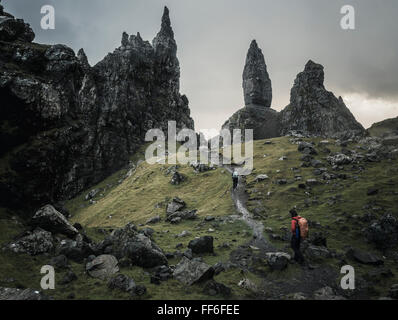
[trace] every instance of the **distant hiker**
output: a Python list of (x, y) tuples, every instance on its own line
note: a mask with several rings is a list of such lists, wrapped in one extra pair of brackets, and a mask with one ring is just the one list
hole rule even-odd
[(292, 220), (291, 221), (291, 230), (292, 234), (291, 243), (291, 247), (294, 252), (294, 258), (298, 263), (303, 264), (304, 262), (304, 258), (300, 250), (300, 245), (301, 241), (306, 239), (308, 236), (308, 223), (306, 219), (298, 215), (297, 211), (295, 209), (291, 209), (289, 212), (291, 215)]
[(232, 172), (233, 188), (235, 190), (238, 184), (239, 177), (238, 172), (234, 169), (233, 174)]

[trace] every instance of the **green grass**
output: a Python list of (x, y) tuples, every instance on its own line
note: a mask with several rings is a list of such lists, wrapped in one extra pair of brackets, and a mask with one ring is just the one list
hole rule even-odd
[[(149, 227), (154, 228), (153, 240), (166, 252), (175, 252), (177, 244), (182, 243), (181, 252), (185, 251), (190, 240), (197, 236), (210, 235), (214, 237), (215, 254), (203, 255), (204, 262), (211, 264), (228, 261), (232, 251), (251, 239), (251, 232), (247, 225), (239, 220), (229, 220), (225, 218), (236, 213), (230, 196), (231, 178), (229, 173), (221, 168), (202, 173), (195, 173), (192, 167), (182, 165), (178, 170), (187, 178), (180, 186), (170, 185), (171, 174), (165, 174), (170, 165), (150, 165), (143, 161), (128, 179), (122, 179), (129, 169), (122, 169), (65, 204), (72, 215), (72, 221), (81, 223), (90, 237), (97, 242), (105, 237), (97, 229), (121, 227), (130, 222), (143, 227), (147, 219), (160, 214), (162, 221)], [(361, 173), (347, 165), (341, 173), (347, 174), (347, 180), (334, 180), (311, 188), (309, 197), (298, 185), (313, 177), (313, 168), (300, 167), (301, 153), (297, 152), (297, 145), (290, 142), (288, 137), (270, 139), (273, 144), (264, 144), (264, 140), (254, 142), (254, 170), (247, 178), (248, 210), (260, 209), (261, 213), (257, 218), (267, 227), (271, 227), (274, 234), (282, 234), (284, 228), (289, 228), (290, 220), (288, 210), (297, 205), (299, 213), (310, 221), (320, 223), (310, 227), (310, 233), (319, 231), (326, 235), (329, 249), (341, 254), (350, 246), (382, 255), (375, 247), (365, 241), (362, 229), (367, 225), (361, 219), (366, 211), (363, 207), (368, 204), (377, 209), (372, 211), (379, 217), (388, 210), (396, 214), (398, 175), (398, 162), (385, 160), (379, 163), (361, 163), (365, 170)], [(44, 256), (33, 257), (0, 251), (0, 274), (4, 275), (0, 282), (1, 286), (24, 286), (38, 289), (40, 281), (40, 267), (50, 259)], [(203, 294), (203, 283), (188, 287), (175, 280), (164, 281), (159, 285), (151, 284), (149, 272), (139, 267), (123, 268), (121, 272), (132, 277), (138, 283), (146, 286), (149, 292), (139, 299), (222, 299), (223, 297), (210, 297)], [(233, 268), (216, 276), (216, 280), (230, 287), (233, 293), (232, 298), (254, 298), (253, 293), (237, 285), (245, 276), (259, 286), (264, 278), (273, 281), (287, 281), (297, 276), (301, 268), (294, 264), (282, 271), (272, 272), (261, 258), (253, 267), (252, 272), (241, 273), (240, 268)], [(128, 294), (108, 289), (106, 282), (94, 279), (85, 274), (83, 265), (72, 263), (72, 269), (80, 279), (68, 285), (58, 287), (48, 294), (57, 299), (65, 299), (72, 291), (78, 299), (133, 299)], [(165, 221), (165, 204), (176, 195), (185, 201), (188, 209), (198, 209), (198, 219), (174, 225)], [(0, 213), (0, 241), (2, 245), (25, 228), (10, 217), (13, 213), (3, 209)], [(398, 281), (398, 269), (395, 262), (387, 259), (384, 265), (395, 274), (392, 278), (386, 279), (374, 285), (374, 296), (386, 296), (390, 286)], [(348, 259), (347, 263), (355, 267), (356, 274), (362, 277), (376, 267), (362, 265)], [(314, 158), (321, 160), (328, 171), (333, 171), (325, 159), (329, 155), (317, 146), (318, 155)], [(341, 263), (337, 258), (314, 262), (331, 266), (339, 272)], [(93, 188), (102, 190), (94, 197), (95, 203), (91, 204), (83, 198)], [(270, 240), (272, 244), (282, 250), (289, 246), (288, 242)], [(367, 197), (367, 190), (372, 187), (380, 188), (379, 194)], [(267, 174), (270, 179), (257, 183), (254, 178), (260, 174)], [(330, 139), (329, 149), (333, 152), (342, 150)], [(133, 160), (135, 164), (142, 157), (145, 149), (141, 148)], [(277, 185), (276, 181), (283, 178), (288, 180), (287, 185)], [(329, 199), (339, 195), (339, 200), (334, 204), (328, 204)], [(175, 236), (185, 230), (191, 235), (181, 238)], [(216, 220), (209, 222), (203, 221), (206, 216), (214, 216)], [(218, 246), (228, 242), (231, 248), (223, 249)], [(10, 277), (16, 278), (15, 282), (9, 284), (5, 280)], [(169, 264), (176, 265), (180, 259), (170, 259)], [(57, 280), (62, 277), (66, 271), (58, 271)], [(295, 175), (303, 176), (301, 181), (295, 181)], [(304, 139), (313, 141), (318, 145), (320, 139)], [(349, 144), (348, 149), (356, 148), (356, 144)], [(299, 168), (300, 172), (295, 173), (290, 168)], [(278, 160), (285, 155), (287, 160)]]

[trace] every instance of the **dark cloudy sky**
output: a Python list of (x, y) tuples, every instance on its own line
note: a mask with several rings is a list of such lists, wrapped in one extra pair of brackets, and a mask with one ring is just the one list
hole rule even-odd
[[(398, 116), (398, 0), (192, 0), (2, 0), (6, 10), (30, 23), (36, 34), (36, 42), (67, 44), (76, 51), (81, 47), (85, 49), (91, 64), (95, 64), (120, 44), (122, 31), (132, 34), (139, 31), (144, 39), (151, 41), (160, 28), (160, 20), (164, 5), (168, 5), (178, 47), (178, 55), (181, 66), (181, 92), (188, 96), (196, 129), (219, 129), (226, 119), (243, 106), (242, 75), (246, 53), (252, 39), (256, 39), (264, 54), (272, 82), (274, 99), (271, 107), (279, 111), (288, 104), (292, 84), (297, 73), (303, 69), (309, 58), (325, 66), (326, 88), (343, 97), (347, 105), (359, 121), (366, 127), (385, 118)], [(46, 31), (40, 28), (40, 7), (46, 4), (54, 5), (56, 12), (56, 30)], [(354, 6), (356, 13), (356, 29), (352, 31), (342, 30), (340, 26), (340, 8), (347, 4)]]

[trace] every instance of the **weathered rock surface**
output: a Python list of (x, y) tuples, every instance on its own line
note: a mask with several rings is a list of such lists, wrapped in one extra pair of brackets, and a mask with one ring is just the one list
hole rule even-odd
[(26, 289), (8, 288), (0, 287), (0, 300), (47, 300), (47, 298), (38, 291), (36, 291), (32, 289)]
[(34, 35), (24, 22), (2, 12), (0, 20), (0, 98), (2, 106), (0, 112), (0, 158), (6, 157), (7, 164), (0, 174), (0, 190), (2, 194), (0, 205), (5, 206), (36, 208), (43, 205), (70, 198), (127, 164), (129, 158), (144, 141), (146, 130), (153, 128), (166, 129), (168, 120), (175, 120), (178, 128), (193, 128), (187, 97), (179, 93), (180, 68), (176, 54), (177, 49), (167, 7), (165, 8), (160, 31), (151, 44), (141, 38), (139, 34), (130, 36), (123, 34), (121, 46), (93, 67), (90, 66), (83, 49), (76, 54), (65, 45), (46, 45), (31, 43)]
[(63, 234), (69, 237), (73, 238), (79, 233), (77, 229), (71, 225), (67, 219), (51, 205), (46, 205), (38, 210), (35, 214), (32, 219), (32, 223), (37, 226), (43, 229), (51, 232), (55, 234), (58, 233)]
[(243, 83), (244, 99), (245, 105), (260, 105), (268, 108), (271, 106), (272, 98), (272, 90), (271, 81), (268, 74), (267, 69), (262, 51), (258, 46), (256, 41), (253, 40), (248, 51), (245, 65), (242, 77), (243, 79)]
[(263, 54), (256, 41), (253, 40), (248, 51), (242, 78), (243, 78), (243, 85), (245, 107), (239, 110), (228, 119), (221, 128), (231, 130), (236, 129), (253, 129), (253, 139), (261, 139), (275, 137), (279, 136), (279, 117), (278, 112), (270, 108), (272, 100), (272, 88), (271, 81), (268, 74)]
[(112, 275), (118, 272), (119, 272), (118, 262), (116, 258), (112, 255), (101, 255), (97, 257), (92, 261), (87, 263), (86, 266), (86, 270), (91, 277), (102, 279), (100, 280), (105, 280), (109, 279)]
[(131, 223), (122, 228), (114, 230), (111, 235), (106, 238), (104, 242), (110, 248), (110, 252), (120, 259), (125, 257), (131, 260), (132, 265), (135, 265), (147, 268), (155, 267), (161, 265), (167, 265), (168, 261), (164, 253), (150, 238), (138, 232), (136, 227)]
[(214, 273), (214, 269), (210, 266), (203, 262), (199, 259), (193, 259), (191, 260), (185, 257), (182, 258), (182, 259), (176, 266), (173, 274), (174, 278), (187, 285), (190, 285), (207, 280), (212, 279)]
[(267, 253), (266, 256), (267, 262), (271, 269), (274, 270), (282, 270), (286, 268), (288, 264), (292, 257), (288, 254), (283, 252), (270, 252), (272, 253)]
[(204, 253), (213, 253), (214, 249), (213, 244), (213, 240), (214, 240), (212, 236), (205, 236), (198, 238), (194, 239), (189, 242), (188, 247), (189, 248), (191, 249), (193, 253), (199, 254)]
[(281, 111), (281, 135), (287, 134), (290, 131), (297, 130), (305, 132), (307, 134), (332, 137), (339, 133), (346, 133), (350, 132), (357, 133), (363, 133), (364, 129), (361, 124), (356, 121), (354, 117), (344, 103), (341, 97), (337, 98), (330, 92), (325, 89), (324, 84), (324, 70), (323, 66), (310, 60), (306, 65), (304, 71), (298, 74), (295, 80), (294, 85), (291, 91), (290, 103), (285, 109)]
[(51, 233), (47, 231), (43, 230), (37, 227), (34, 231), (28, 231), (24, 234), (17, 240), (7, 245), (7, 248), (16, 253), (26, 253), (30, 255), (36, 255), (49, 252), (53, 249), (54, 245), (54, 241)]

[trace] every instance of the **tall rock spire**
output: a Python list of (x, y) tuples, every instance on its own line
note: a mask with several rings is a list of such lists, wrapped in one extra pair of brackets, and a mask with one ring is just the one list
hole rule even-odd
[(243, 88), (245, 105), (260, 105), (268, 108), (271, 106), (272, 98), (272, 90), (271, 81), (268, 74), (267, 69), (262, 51), (258, 46), (256, 40), (253, 40), (248, 51), (245, 65), (243, 73)]
[(157, 55), (163, 55), (176, 56), (177, 47), (176, 43), (174, 39), (174, 33), (172, 29), (169, 14), (169, 9), (165, 6), (162, 18), (161, 29), (153, 40), (153, 46)]

